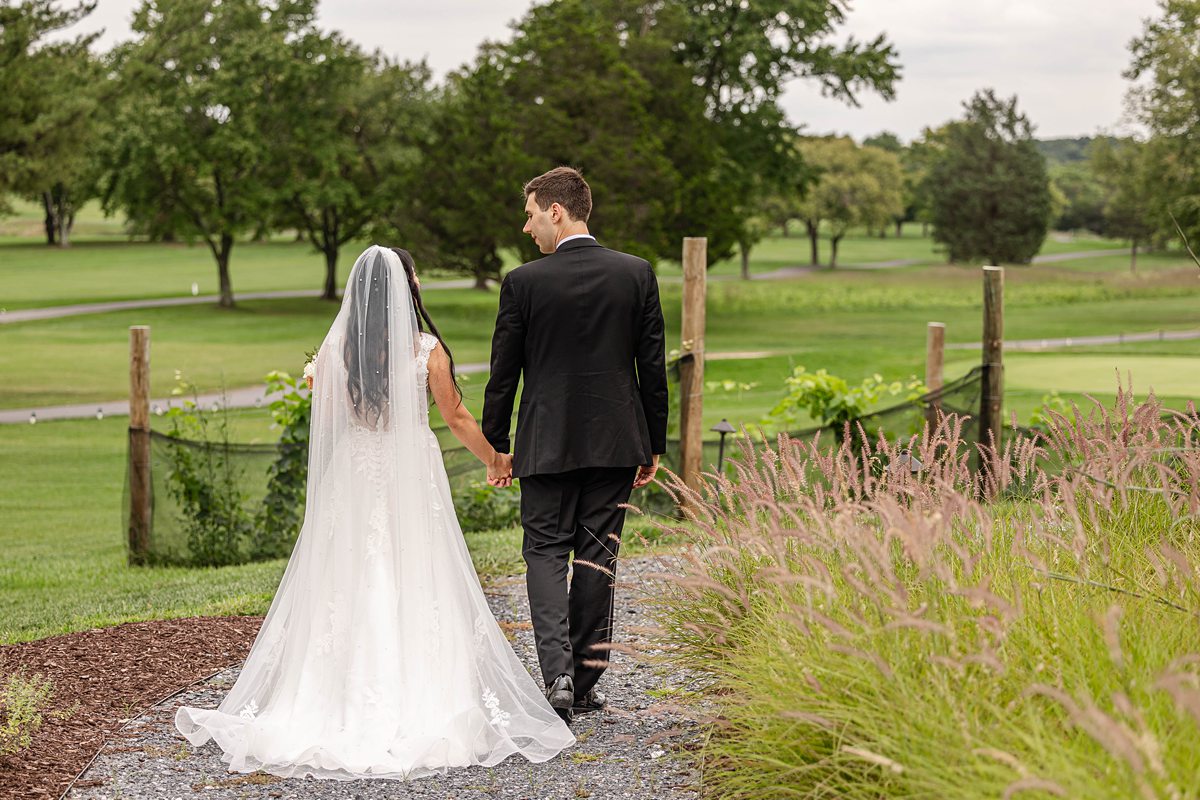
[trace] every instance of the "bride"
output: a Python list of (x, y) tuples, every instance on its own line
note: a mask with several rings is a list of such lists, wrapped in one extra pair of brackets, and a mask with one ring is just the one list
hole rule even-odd
[(345, 780), (360, 778), (414, 778), (472, 765), (491, 766), (516, 753), (533, 762), (547, 761), (575, 740), (514, 653), (487, 606), (456, 518), (438, 442), (428, 423), (427, 387), (457, 438), (488, 466), (489, 478), (505, 477), (511, 467), (485, 440), (457, 392), (451, 357), (423, 305), (410, 254), (373, 245), (355, 261), (340, 310), (318, 352), (314, 374), (306, 509), (302, 528), (277, 592), (236, 683), (217, 709), (179, 708), (175, 727), (195, 746), (214, 738), (230, 771)]

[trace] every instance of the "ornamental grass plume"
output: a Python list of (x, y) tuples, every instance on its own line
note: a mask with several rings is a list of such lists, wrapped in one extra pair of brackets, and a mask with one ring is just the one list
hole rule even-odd
[(657, 590), (657, 642), (679, 666), (701, 671), (709, 681), (696, 706), (717, 718), (701, 751), (704, 790), (716, 798), (1014, 797), (1185, 798), (1200, 794), (1200, 415), (1165, 410), (1153, 396), (1140, 404), (1123, 388), (1110, 408), (1098, 403), (1050, 415), (1045, 434), (1010, 436), (1000, 452), (963, 443), (963, 420), (948, 416), (910, 440), (864, 439), (829, 447), (823, 440), (742, 440), (731, 478), (712, 474), (700, 493), (669, 475), (666, 489), (681, 502), (686, 520), (663, 528), (688, 542), (680, 570)]

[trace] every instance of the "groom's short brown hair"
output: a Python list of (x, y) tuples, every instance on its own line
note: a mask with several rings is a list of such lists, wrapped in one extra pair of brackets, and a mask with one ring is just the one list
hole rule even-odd
[(592, 209), (592, 201), (590, 187), (577, 169), (561, 165), (527, 182), (524, 187), (525, 196), (536, 193), (535, 202), (543, 212), (556, 202), (565, 209), (574, 220), (587, 222)]

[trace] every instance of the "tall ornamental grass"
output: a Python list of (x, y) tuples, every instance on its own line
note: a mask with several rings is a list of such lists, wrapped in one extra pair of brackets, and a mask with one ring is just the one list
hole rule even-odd
[(672, 533), (692, 537), (682, 577), (674, 576), (657, 602), (661, 642), (677, 662), (711, 677), (696, 706), (714, 720), (699, 757), (706, 796), (722, 798), (1200, 798), (1200, 416), (1165, 412), (1153, 398), (1136, 406), (1124, 391), (1113, 406), (1051, 416), (1049, 434), (983, 453), (983, 470), (972, 470), (957, 420), (949, 417), (914, 441), (829, 444), (780, 439), (773, 446), (743, 447), (735, 479), (714, 480), (702, 495), (671, 481), (691, 519)]

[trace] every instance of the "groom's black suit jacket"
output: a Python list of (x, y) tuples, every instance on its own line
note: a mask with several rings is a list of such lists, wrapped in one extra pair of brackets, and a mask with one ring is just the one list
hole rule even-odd
[(502, 282), (491, 356), (491, 375), (486, 388), (482, 430), (488, 441), (500, 452), (509, 452), (511, 415), (519, 380), (524, 372), (515, 442), (513, 475), (519, 477), (563, 472), (586, 467), (628, 467), (651, 464), (653, 454), (665, 453), (668, 406), (664, 353), (664, 325), (655, 272), (646, 260), (602, 247), (590, 238), (567, 241), (556, 252), (512, 270)]

